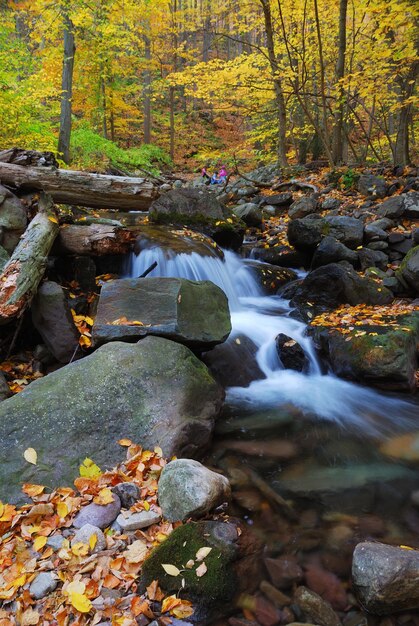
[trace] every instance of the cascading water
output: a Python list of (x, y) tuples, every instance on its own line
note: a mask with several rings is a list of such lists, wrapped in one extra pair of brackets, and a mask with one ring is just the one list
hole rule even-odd
[[(418, 406), (408, 401), (392, 397), (345, 381), (330, 374), (322, 374), (311, 339), (305, 335), (305, 325), (288, 316), (290, 309), (287, 301), (275, 296), (265, 296), (249, 266), (239, 257), (230, 251), (224, 251), (224, 261), (213, 250), (203, 256), (196, 252), (176, 254), (172, 251), (154, 245), (131, 257), (127, 274), (131, 276), (139, 276), (156, 260), (157, 264), (151, 276), (180, 277), (195, 280), (210, 280), (219, 286), (228, 296), (233, 328), (229, 341), (240, 335), (246, 335), (257, 347), (256, 360), (265, 377), (261, 380), (255, 380), (247, 387), (228, 387), (226, 401), (231, 407), (244, 411), (275, 408), (292, 404), (306, 415), (331, 421), (347, 428), (354, 428), (374, 436), (384, 436), (398, 430), (411, 428), (418, 420)], [(280, 332), (300, 343), (309, 361), (308, 372), (302, 373), (284, 368), (277, 353), (275, 339)]]

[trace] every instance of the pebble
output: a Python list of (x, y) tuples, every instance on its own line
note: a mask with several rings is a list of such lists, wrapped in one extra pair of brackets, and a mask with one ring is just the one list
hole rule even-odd
[(139, 487), (135, 483), (131, 482), (125, 482), (119, 484), (112, 488), (112, 492), (116, 494), (120, 499), (122, 507), (128, 509), (139, 500), (141, 495)]
[(297, 559), (294, 555), (285, 555), (275, 559), (269, 558), (265, 558), (264, 562), (272, 582), (275, 587), (279, 589), (283, 589), (290, 588), (293, 583), (300, 582), (303, 577), (303, 573), (302, 569), (299, 565)]
[(43, 572), (38, 575), (32, 582), (29, 588), (29, 592), (32, 597), (38, 600), (41, 599), (51, 592), (54, 591), (57, 586), (58, 582), (51, 573)]
[(77, 515), (73, 523), (73, 527), (80, 528), (86, 524), (90, 524), (103, 529), (109, 526), (116, 519), (120, 512), (121, 508), (121, 502), (118, 496), (114, 493), (114, 500), (112, 503), (105, 505), (100, 505), (93, 503), (90, 504), (81, 509)]
[(320, 626), (340, 626), (341, 623), (337, 615), (328, 602), (324, 600), (316, 593), (301, 585), (296, 591), (294, 595), (294, 600), (304, 613), (314, 624), (318, 624)]
[(91, 552), (94, 553), (102, 551), (106, 548), (106, 540), (104, 535), (101, 529), (96, 526), (89, 524), (84, 524), (76, 533), (71, 541), (71, 547), (78, 543), (88, 544), (92, 536), (96, 535), (97, 540), (95, 545)]
[(48, 538), (47, 541), (46, 545), (56, 551), (60, 550), (64, 542), (64, 537), (61, 535), (53, 535)]
[(155, 512), (150, 510), (151, 511), (142, 511), (138, 513), (129, 514), (129, 515), (120, 514), (117, 518), (116, 522), (121, 528), (124, 532), (133, 531), (151, 526), (153, 524), (157, 523), (161, 520), (161, 516)]

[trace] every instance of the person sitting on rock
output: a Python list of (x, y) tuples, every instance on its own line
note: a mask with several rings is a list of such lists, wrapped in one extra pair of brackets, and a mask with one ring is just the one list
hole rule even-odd
[(211, 177), (208, 173), (207, 171), (207, 167), (206, 165), (202, 168), (201, 173), (202, 178), (204, 178), (204, 182), (207, 186), (208, 185), (211, 183)]
[(221, 183), (225, 183), (227, 178), (227, 171), (224, 165), (222, 165), (218, 173), (219, 181), (217, 182)]

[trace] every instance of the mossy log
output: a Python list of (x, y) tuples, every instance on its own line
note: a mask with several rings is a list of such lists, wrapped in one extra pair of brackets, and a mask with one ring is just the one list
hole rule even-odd
[(51, 167), (25, 167), (9, 163), (0, 162), (0, 181), (8, 185), (12, 185), (21, 190), (42, 190), (50, 194), (54, 202), (88, 207), (117, 209), (122, 211), (137, 210), (147, 210), (154, 199), (158, 198), (159, 192), (158, 187), (146, 178), (114, 176), (69, 170), (58, 169)]
[(58, 221), (54, 214), (52, 200), (50, 196), (42, 194), (39, 203), (39, 211), (30, 223), (0, 276), (0, 324), (4, 324), (21, 315), (36, 293), (45, 271), (48, 255), (59, 231)]
[(60, 253), (67, 254), (97, 256), (107, 255), (126, 254), (130, 250), (133, 238), (132, 233), (127, 229), (113, 225), (101, 224), (88, 224), (84, 225), (65, 225), (61, 227), (57, 242), (57, 248)]

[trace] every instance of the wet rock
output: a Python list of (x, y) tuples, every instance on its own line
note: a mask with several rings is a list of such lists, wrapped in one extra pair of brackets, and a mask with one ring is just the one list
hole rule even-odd
[(415, 293), (419, 293), (419, 245), (412, 248), (407, 254), (396, 273), (396, 277), (401, 278)]
[(318, 202), (316, 197), (310, 196), (306, 196), (308, 197), (303, 197), (292, 203), (288, 211), (288, 214), (291, 219), (303, 218), (310, 214), (315, 213), (318, 206)]
[(365, 238), (367, 242), (375, 241), (380, 240), (388, 240), (388, 233), (383, 228), (379, 226), (377, 222), (371, 222), (365, 226), (364, 231)]
[(387, 268), (388, 260), (388, 256), (384, 252), (380, 251), (371, 250), (370, 248), (364, 248), (358, 251), (358, 256), (361, 272), (371, 267), (377, 267), (383, 270)]
[(330, 216), (322, 217), (313, 215), (304, 218), (291, 220), (287, 231), (289, 243), (297, 249), (313, 251), (325, 236), (330, 236), (336, 239), (351, 249), (355, 249), (362, 244), (364, 228), (362, 222), (355, 218), (344, 216)]
[(34, 598), (38, 600), (43, 598), (47, 595), (55, 590), (59, 581), (49, 572), (42, 572), (36, 576), (30, 585), (29, 590), (30, 595)]
[(6, 399), (12, 395), (12, 393), (6, 380), (5, 376), (2, 371), (1, 373), (0, 371), (0, 402)]
[(333, 210), (337, 209), (341, 206), (341, 202), (342, 201), (337, 198), (330, 197), (326, 197), (323, 201), (321, 206), (321, 210)]
[(264, 594), (267, 597), (279, 608), (282, 608), (291, 604), (291, 598), (287, 595), (278, 589), (277, 589), (267, 581), (263, 580), (260, 585), (260, 589)]
[[(161, 447), (165, 456), (198, 454), (206, 449), (212, 434), (215, 418), (219, 414), (224, 396), (222, 388), (214, 381), (205, 365), (184, 345), (156, 337), (147, 337), (137, 344), (114, 342), (106, 345), (80, 360), (32, 383), (24, 391), (0, 403), (0, 497), (9, 501), (21, 498), (21, 482), (29, 482), (51, 486), (72, 485), (79, 466), (85, 457), (93, 458), (101, 468), (109, 467), (110, 458), (114, 464), (122, 457), (121, 447), (117, 443), (118, 439), (127, 437), (147, 448)], [(26, 463), (22, 452), (28, 447), (34, 447), (39, 455), (37, 466)], [(63, 450), (70, 450), (72, 454), (63, 454)]]
[(305, 566), (305, 581), (308, 588), (318, 594), (331, 605), (334, 610), (339, 611), (344, 610), (348, 605), (348, 598), (343, 584), (337, 576), (331, 572), (327, 571), (321, 567), (315, 564), (310, 563)]
[(354, 591), (362, 606), (369, 612), (380, 615), (385, 615), (407, 610), (417, 610), (419, 606), (419, 551), (392, 546), (379, 543), (366, 542), (356, 545), (353, 557), (352, 577)]
[(174, 189), (162, 195), (151, 204), (149, 211), (149, 218), (151, 222), (158, 223), (175, 223), (186, 224), (190, 226), (196, 224), (204, 224), (210, 221), (219, 220), (223, 220), (225, 210), (223, 206), (212, 192), (206, 188), (200, 189)]
[(170, 521), (184, 520), (190, 517), (202, 517), (217, 506), (229, 500), (231, 496), (231, 490), (228, 480), (223, 476), (211, 471), (197, 461), (186, 459), (178, 459), (166, 465), (161, 474), (158, 487), (158, 497), (163, 516)]
[(85, 523), (87, 524), (82, 525), (76, 533), (71, 541), (71, 547), (78, 543), (82, 543), (90, 545), (90, 540), (94, 537), (96, 537), (96, 542), (91, 552), (94, 553), (104, 550), (106, 547), (106, 540), (104, 534), (100, 528), (89, 523)]
[(374, 241), (367, 244), (367, 247), (372, 250), (377, 251), (387, 251), (388, 249), (388, 243), (384, 241)]
[(400, 435), (398, 435), (391, 437), (381, 444), (380, 451), (385, 455), (393, 459), (397, 459), (401, 461), (411, 462), (415, 463), (419, 461), (419, 434), (416, 430), (416, 432)]
[(94, 526), (103, 529), (111, 525), (113, 521), (117, 518), (121, 509), (121, 503), (118, 496), (114, 494), (114, 501), (106, 505), (99, 505), (95, 503), (92, 503), (82, 508), (76, 516), (73, 522), (73, 527), (80, 529), (85, 525)]
[(18, 242), (25, 229), (28, 221), (26, 210), (21, 200), (5, 187), (0, 184), (0, 228), (2, 231), (2, 237), (1, 244), (8, 254), (11, 254)]
[(46, 545), (56, 551), (60, 550), (64, 542), (64, 538), (61, 534), (59, 535), (52, 535), (48, 537)]
[(246, 266), (256, 277), (266, 293), (269, 295), (275, 295), (281, 287), (297, 279), (298, 275), (292, 269), (285, 267), (280, 267), (276, 265), (272, 265), (267, 263), (262, 263), (255, 261), (247, 261)]
[(371, 279), (360, 277), (348, 263), (333, 263), (316, 269), (309, 273), (298, 287), (291, 300), (291, 306), (304, 310), (309, 302), (313, 304), (313, 311), (336, 308), (340, 304), (349, 304), (353, 305), (362, 303), (369, 304), (388, 304), (394, 299), (391, 292)]
[(315, 252), (312, 261), (312, 269), (314, 269), (327, 264), (342, 261), (346, 261), (353, 266), (358, 266), (358, 254), (331, 236), (326, 236), (320, 243)]
[(317, 624), (320, 626), (340, 626), (341, 622), (338, 616), (332, 608), (329, 603), (316, 593), (303, 586), (298, 587), (294, 595), (294, 600), (302, 610), (307, 617), (311, 620), (313, 624)]
[(284, 555), (275, 559), (271, 558), (265, 558), (264, 563), (268, 571), (270, 579), (275, 587), (279, 589), (288, 589), (295, 583), (299, 583), (303, 578), (303, 571), (298, 562), (297, 558), (293, 555)]
[(263, 219), (263, 215), (262, 210), (260, 206), (254, 203), (245, 203), (233, 207), (233, 212), (236, 216), (242, 220), (249, 226), (261, 226)]
[(134, 513), (120, 514), (116, 519), (123, 532), (127, 532), (134, 531), (140, 529), (147, 528), (152, 525), (157, 523), (161, 520), (161, 516), (157, 513), (151, 510), (147, 511), (142, 511), (138, 513)]
[(290, 192), (285, 192), (281, 193), (267, 196), (264, 197), (264, 203), (278, 207), (285, 207), (290, 205), (293, 201), (293, 194)]
[(307, 267), (310, 265), (311, 255), (304, 251), (298, 251), (289, 246), (276, 246), (272, 248), (252, 248), (251, 252), (252, 258), (263, 261), (270, 264), (288, 268), (296, 268)]
[(112, 488), (112, 492), (116, 494), (120, 499), (122, 507), (128, 509), (140, 499), (141, 493), (139, 487), (135, 483), (131, 482), (124, 482), (119, 484)]
[(69, 305), (63, 289), (60, 285), (51, 281), (47, 281), (41, 285), (33, 302), (31, 308), (33, 322), (35, 327), (38, 331), (49, 350), (58, 361), (62, 363), (68, 363), (73, 357), (76, 349), (79, 344), (80, 335), (75, 326), (73, 320)]
[(267, 441), (261, 440), (224, 440), (220, 443), (220, 447), (230, 450), (236, 451), (244, 455), (276, 459), (284, 461), (293, 459), (299, 454), (299, 447), (292, 441), (285, 439), (271, 439)]
[(237, 434), (251, 430), (256, 432), (271, 433), (277, 433), (279, 428), (292, 423), (295, 419), (301, 418), (301, 412), (292, 405), (287, 405), (274, 409), (256, 411), (239, 418), (235, 417), (219, 420), (216, 425), (216, 433), (223, 435), (236, 433)]
[(192, 281), (184, 279), (156, 277), (156, 278), (114, 280), (107, 283), (102, 287), (92, 334), (95, 346), (111, 341), (135, 341), (147, 335), (163, 336), (193, 348), (208, 349), (226, 340), (231, 330), (231, 324), (227, 298), (222, 290), (210, 281)]
[[(155, 548), (143, 564), (140, 581), (140, 594), (154, 580), (158, 580), (160, 588), (169, 595), (178, 592), (181, 579), (185, 579), (185, 597), (193, 602), (195, 610), (193, 617), (194, 623), (207, 623), (230, 612), (234, 602), (234, 598), (249, 588), (259, 584), (260, 580), (252, 574), (250, 578), (244, 574), (249, 571), (250, 559), (260, 561), (261, 545), (246, 527), (236, 522), (205, 521), (180, 526), (173, 531), (164, 543)], [(207, 573), (199, 578), (196, 574), (196, 569), (202, 563), (197, 561), (196, 554), (204, 546), (212, 549), (204, 559), (207, 569)], [(169, 576), (161, 566), (170, 563), (183, 571), (181, 576)], [(192, 559), (195, 563), (191, 569), (185, 569), (183, 565)]]
[(281, 333), (275, 339), (278, 355), (285, 369), (292, 369), (301, 372), (309, 367), (309, 361), (303, 349), (297, 341), (286, 335)]
[(236, 386), (245, 387), (249, 385), (253, 380), (257, 380), (265, 378), (264, 374), (257, 364), (255, 357), (258, 348), (250, 338), (244, 335), (236, 335), (231, 337), (223, 344), (216, 347), (203, 355), (202, 360), (208, 367), (217, 382), (224, 387)]
[(364, 174), (360, 176), (358, 183), (358, 191), (363, 195), (367, 197), (370, 196), (374, 198), (384, 198), (387, 194), (387, 186), (386, 182), (384, 178), (375, 176), (371, 174)]

